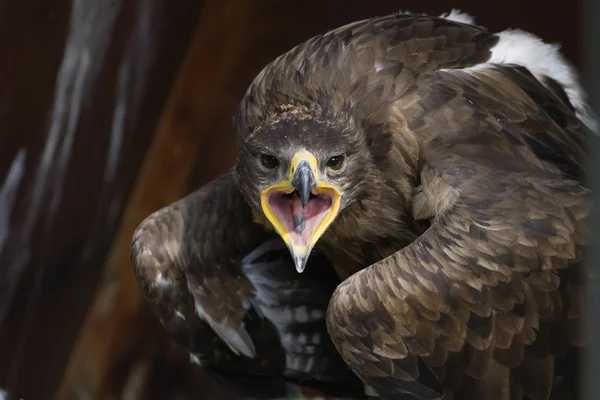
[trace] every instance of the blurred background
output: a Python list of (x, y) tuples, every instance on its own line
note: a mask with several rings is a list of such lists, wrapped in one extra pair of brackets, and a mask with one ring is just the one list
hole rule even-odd
[(576, 1), (522, 0), (487, 1), (475, 0), (386, 1), (342, 0), (307, 0), (296, 2), (269, 0), (0, 0), (0, 387), (26, 399), (236, 399), (189, 364), (188, 355), (172, 341), (142, 302), (129, 259), (132, 230), (151, 212), (179, 198), (231, 167), (235, 159), (231, 121), (237, 103), (253, 77), (273, 58), (309, 37), (351, 21), (401, 10), (439, 14), (455, 7), (476, 16), (476, 22), (496, 31), (515, 26), (532, 32), (551, 42), (562, 42), (564, 54), (578, 67), (585, 65), (582, 22), (584, 5)]

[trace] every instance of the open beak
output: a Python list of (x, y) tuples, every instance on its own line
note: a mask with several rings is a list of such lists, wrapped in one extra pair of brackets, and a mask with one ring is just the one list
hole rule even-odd
[(261, 195), (261, 203), (264, 214), (271, 223), (287, 245), (295, 262), (296, 268), (299, 273), (303, 272), (307, 261), (314, 246), (319, 239), (336, 217), (339, 211), (341, 193), (334, 187), (319, 178), (317, 159), (310, 152), (300, 152), (293, 157), (290, 167), (289, 176), (278, 183), (267, 188)]

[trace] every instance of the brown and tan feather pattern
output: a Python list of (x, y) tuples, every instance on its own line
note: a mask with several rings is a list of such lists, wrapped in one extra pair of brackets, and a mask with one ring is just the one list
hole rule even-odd
[[(552, 48), (522, 32), (489, 33), (486, 29), (434, 17), (397, 14), (353, 23), (309, 40), (276, 59), (257, 76), (242, 101), (237, 118), (239, 157), (237, 175), (242, 189), (252, 205), (253, 183), (244, 177), (253, 173), (248, 154), (255, 148), (279, 149), (286, 143), (312, 149), (337, 148), (366, 136), (370, 157), (361, 158), (363, 172), (348, 173), (347, 180), (355, 187), (369, 187), (369, 194), (355, 195), (321, 239), (321, 249), (335, 262), (338, 272), (347, 268), (350, 276), (334, 292), (327, 315), (328, 330), (339, 352), (354, 372), (383, 398), (546, 400), (556, 395), (559, 385), (573, 386), (576, 348), (586, 344), (584, 282), (590, 277), (580, 265), (587, 238), (586, 222), (590, 211), (589, 191), (585, 186), (589, 165), (583, 145), (591, 133), (583, 122), (592, 126), (584, 95), (577, 92), (576, 78), (552, 70), (552, 62), (567, 71), (569, 67)], [(407, 219), (397, 209), (408, 209), (413, 220), (428, 221), (432, 226), (406, 246), (401, 244), (400, 231), (406, 240)], [(387, 242), (396, 250), (375, 257), (365, 255)], [(378, 200), (376, 211), (367, 203), (369, 196)], [(549, 63), (539, 70), (530, 68), (537, 63)], [(527, 63), (527, 52), (538, 60)], [(379, 237), (372, 236), (370, 229), (378, 229)], [(364, 269), (356, 273), (356, 261)]]
[[(591, 207), (589, 190), (585, 185), (590, 167), (583, 143), (594, 138), (589, 128), (597, 126), (573, 70), (554, 47), (523, 31), (490, 32), (482, 27), (459, 22), (452, 14), (446, 18), (409, 14), (395, 14), (352, 23), (306, 41), (268, 64), (247, 89), (236, 116), (238, 160), (232, 172), (151, 216), (141, 224), (134, 238), (134, 265), (146, 299), (169, 332), (206, 366), (235, 381), (239, 390), (248, 390), (248, 382), (264, 377), (310, 379), (354, 388), (350, 370), (384, 399), (576, 400), (577, 354), (591, 334), (586, 327), (586, 295), (583, 288), (590, 276), (581, 261), (588, 237), (586, 226)], [(303, 275), (296, 274), (290, 260), (268, 261), (262, 255), (271, 253), (273, 229), (260, 208), (260, 192), (282, 178), (259, 165), (260, 153), (276, 155), (286, 163), (296, 151), (310, 150), (320, 162), (344, 152), (344, 168), (331, 180), (342, 192), (340, 213), (323, 235)], [(332, 263), (338, 277), (326, 277)]]
[(146, 300), (163, 325), (176, 341), (189, 351), (194, 361), (202, 366), (213, 377), (241, 395), (263, 398), (283, 397), (302, 389), (288, 383), (294, 382), (315, 388), (326, 394), (363, 398), (363, 386), (342, 361), (326, 332), (325, 311), (331, 294), (339, 282), (326, 260), (318, 255), (311, 261), (313, 273), (305, 276), (296, 274), (287, 249), (281, 240), (268, 234), (262, 227), (252, 222), (249, 210), (236, 187), (232, 174), (228, 173), (188, 196), (154, 213), (141, 223), (133, 238), (133, 260), (136, 275)]
[[(343, 357), (365, 381), (389, 396), (396, 391), (413, 393), (425, 398), (451, 398), (451, 389), (459, 387), (456, 398), (484, 398), (513, 399), (521, 396), (510, 396), (509, 379), (517, 381), (530, 399), (548, 399), (552, 383), (547, 375), (553, 373), (553, 356), (566, 353), (561, 347), (584, 344), (585, 340), (580, 331), (568, 329), (579, 324), (580, 310), (575, 311), (578, 279), (571, 277), (568, 268), (580, 260), (585, 237), (588, 192), (577, 183), (552, 176), (515, 173), (509, 176), (466, 160), (460, 161), (453, 157), (440, 157), (423, 169), (424, 178), (445, 180), (461, 192), (454, 204), (436, 215), (436, 220), (427, 232), (405, 249), (358, 273), (341, 284), (331, 301), (328, 320), (331, 335)], [(473, 388), (481, 378), (503, 380), (487, 387)], [(478, 397), (463, 397), (461, 390), (476, 391)]]

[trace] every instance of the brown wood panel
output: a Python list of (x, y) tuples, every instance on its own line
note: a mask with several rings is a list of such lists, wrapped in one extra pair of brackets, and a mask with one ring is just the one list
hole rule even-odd
[[(146, 330), (147, 325), (155, 323), (155, 319), (145, 314), (130, 262), (130, 245), (133, 231), (143, 218), (160, 207), (175, 200), (183, 195), (191, 167), (202, 145), (199, 129), (221, 104), (222, 89), (231, 78), (231, 56), (238, 54), (245, 43), (244, 31), (249, 21), (246, 16), (252, 6), (252, 0), (208, 0), (205, 4), (199, 25), (143, 165), (108, 258), (104, 273), (104, 282), (96, 296), (93, 306), (80, 333), (58, 397), (62, 399), (85, 396), (97, 399), (123, 392), (126, 382), (121, 378), (130, 367), (144, 364), (161, 352), (159, 343), (170, 343), (162, 329)], [(143, 397), (146, 389), (141, 387), (136, 394)], [(105, 307), (108, 300), (110, 308)]]
[[(150, 140), (174, 75), (196, 22), (201, 2), (193, 1), (146, 0), (95, 2), (56, 0), (41, 1), (29, 0), (20, 1), (0, 0), (0, 142), (0, 189), (18, 154), (25, 155), (15, 199), (10, 204), (0, 197), (0, 238), (7, 232), (3, 217), (9, 212), (8, 236), (0, 250), (0, 387), (8, 388), (28, 399), (51, 398), (59, 380), (77, 331), (99, 277), (111, 238)], [(44, 156), (49, 168), (44, 168)]]

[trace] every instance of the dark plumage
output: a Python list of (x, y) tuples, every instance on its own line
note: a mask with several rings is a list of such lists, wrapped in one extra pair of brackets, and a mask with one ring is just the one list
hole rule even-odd
[[(185, 198), (153, 214), (136, 231), (133, 242), (135, 272), (146, 299), (164, 326), (177, 342), (190, 351), (193, 361), (204, 367), (209, 374), (238, 393), (256, 398), (282, 397), (297, 390), (286, 381), (301, 381), (330, 395), (359, 395), (363, 393), (362, 385), (341, 360), (326, 332), (325, 315), (330, 296), (339, 282), (327, 260), (317, 254), (310, 260), (308, 274), (297, 274), (285, 245), (273, 235), (251, 222), (250, 214), (231, 174), (226, 174)], [(234, 229), (239, 225), (248, 229)]]
[[(435, 399), (545, 400), (567, 393), (574, 397), (577, 349), (585, 344), (589, 334), (584, 325), (585, 292), (581, 289), (590, 276), (580, 263), (588, 235), (586, 225), (591, 206), (585, 182), (589, 168), (584, 146), (595, 123), (574, 73), (553, 47), (520, 30), (492, 34), (483, 28), (458, 22), (467, 17), (452, 13), (447, 18), (408, 14), (397, 14), (353, 23), (308, 40), (270, 63), (253, 81), (241, 102), (236, 119), (239, 158), (233, 171), (146, 219), (135, 234), (133, 252), (136, 273), (148, 301), (169, 332), (207, 367), (217, 370), (244, 391), (257, 374), (271, 381), (262, 388), (282, 388), (280, 379), (310, 382), (320, 388), (346, 388), (349, 395), (360, 396), (363, 390), (355, 375), (386, 399), (430, 398)], [(279, 262), (243, 262), (245, 255), (269, 240), (277, 232), (290, 250)], [(308, 345), (308, 333), (318, 340)]]

